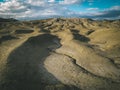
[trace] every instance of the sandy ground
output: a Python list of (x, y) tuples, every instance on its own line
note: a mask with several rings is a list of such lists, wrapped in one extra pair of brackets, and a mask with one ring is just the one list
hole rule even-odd
[(60, 18), (58, 19), (52, 19), (33, 21), (28, 21), (0, 22), (0, 80), (0, 90), (120, 90), (120, 33), (120, 20), (110, 21), (95, 21), (88, 19), (76, 19), (78, 18), (68, 19)]

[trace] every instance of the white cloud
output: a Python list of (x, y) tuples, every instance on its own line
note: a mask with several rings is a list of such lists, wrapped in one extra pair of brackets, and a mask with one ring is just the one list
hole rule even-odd
[(13, 0), (11, 1), (10, 1), (3, 3), (0, 4), (0, 11), (7, 12), (16, 10), (15, 11), (19, 10), (18, 11), (25, 9), (26, 9), (26, 5), (25, 7), (22, 3), (18, 2), (16, 1), (18, 0)]
[(49, 2), (54, 2), (55, 3), (56, 2), (60, 4), (67, 4), (65, 5), (74, 4), (78, 4), (84, 1), (85, 0), (57, 0), (59, 1), (53, 0), (46, 0)]
[(6, 0), (6, 2), (0, 4), (0, 16), (3, 17), (8, 17), (20, 19), (29, 17), (30, 18), (39, 17), (37, 18), (41, 17), (54, 16), (58, 15), (59, 16), (65, 16), (75, 13), (69, 10), (70, 9), (64, 8), (67, 6), (65, 5), (77, 3), (79, 2), (79, 3), (83, 0), (71, 0), (73, 1), (67, 0), (63, 0), (65, 1), (60, 0), (60, 2), (55, 2), (55, 0), (28, 0), (24, 1), (18, 0), (8, 0), (8, 1)]
[(94, 1), (95, 0), (87, 0), (90, 6), (93, 5)]
[[(60, 16), (82, 16), (80, 17), (84, 16), (88, 17), (95, 16), (100, 16), (104, 15), (110, 11), (116, 10), (120, 10), (120, 6), (115, 6), (108, 9), (104, 11), (99, 12), (99, 9), (97, 8), (89, 8), (85, 11), (90, 11), (89, 13), (81, 12), (76, 12), (69, 10), (66, 6), (73, 4), (79, 4), (84, 1), (86, 0), (60, 0), (56, 2), (56, 0), (6, 0), (6, 2), (4, 2), (0, 3), (0, 16), (3, 17), (7, 17), (7, 18), (9, 17), (19, 19), (29, 18), (30, 19), (40, 19), (38, 18), (43, 17)], [(94, 2), (93, 0), (89, 0), (90, 3)], [(91, 12), (93, 11), (98, 11), (96, 12)]]
[[(6, 17), (17, 17), (24, 16), (24, 12), (25, 13), (29, 11), (28, 5), (27, 7), (27, 4), (24, 3), (19, 1), (20, 0), (12, 0), (8, 1), (6, 0), (6, 2), (2, 2), (0, 5), (0, 16), (3, 17), (1, 16)], [(23, 15), (22, 16), (22, 14), (23, 14)]]
[(114, 6), (109, 9), (111, 10), (120, 10), (120, 6)]
[(91, 18), (107, 19), (120, 19), (120, 6), (113, 6), (110, 8), (108, 8), (104, 10), (95, 12), (92, 12), (87, 15)]
[(35, 6), (42, 6), (46, 4), (45, 0), (26, 0), (26, 2), (24, 3), (26, 3), (32, 6), (32, 5)]
[(86, 10), (99, 10), (99, 8), (89, 8)]
[(48, 2), (55, 2), (55, 0), (48, 0)]
[(59, 2), (61, 4), (79, 4), (85, 0), (64, 0)]

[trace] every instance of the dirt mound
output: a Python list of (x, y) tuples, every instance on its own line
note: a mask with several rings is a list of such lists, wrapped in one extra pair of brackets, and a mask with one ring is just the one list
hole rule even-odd
[(15, 33), (18, 34), (25, 34), (34, 32), (34, 30), (16, 30)]
[(88, 19), (70, 18), (72, 19), (59, 18), (51, 19), (53, 18), (49, 19), (32, 21), (6, 22), (0, 22), (2, 26), (0, 29), (0, 44), (0, 90), (119, 90), (120, 84), (120, 41), (119, 37), (120, 35), (120, 31), (119, 20), (113, 21), (106, 20), (100, 21)]

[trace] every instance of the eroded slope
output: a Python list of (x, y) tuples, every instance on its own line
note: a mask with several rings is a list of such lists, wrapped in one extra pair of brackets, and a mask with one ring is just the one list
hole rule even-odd
[(120, 26), (120, 20), (110, 21), (105, 20), (101, 21), (96, 21), (89, 19), (79, 19), (75, 18), (71, 19), (58, 18), (56, 19), (52, 19), (33, 21), (27, 21), (21, 22), (23, 21), (9, 22), (0, 22), (0, 80), (0, 89), (3, 90), (41, 90), (39, 89), (45, 90), (49, 90), (53, 89), (54, 90), (58, 89), (63, 90), (77, 90), (75, 89), (82, 90), (119, 90), (120, 84)]

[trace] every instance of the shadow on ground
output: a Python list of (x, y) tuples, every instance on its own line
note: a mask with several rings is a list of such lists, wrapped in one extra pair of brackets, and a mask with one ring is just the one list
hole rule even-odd
[(18, 39), (18, 38), (11, 35), (4, 35), (6, 36), (2, 36), (0, 39), (0, 44), (5, 41), (11, 40), (14, 39)]
[(16, 30), (15, 33), (18, 34), (28, 34), (34, 32), (34, 30)]
[(43, 34), (45, 35), (41, 35), (34, 37), (29, 38), (25, 43), (13, 51), (9, 56), (7, 60), (7, 68), (6, 70), (4, 82), (1, 84), (0, 89), (1, 90), (45, 90), (43, 89), (52, 90), (49, 88), (56, 90), (56, 88), (58, 88), (62, 90), (72, 90), (71, 87), (64, 85), (51, 74), (44, 68), (44, 59), (48, 56), (50, 55), (50, 51), (47, 48), (52, 45), (55, 45), (54, 40), (54, 39), (60, 41), (60, 39), (58, 37), (50, 35), (51, 34)]
[(77, 30), (71, 30), (71, 31), (73, 35), (75, 40), (78, 40), (82, 42), (89, 42), (91, 40), (83, 35), (79, 34), (79, 31)]

